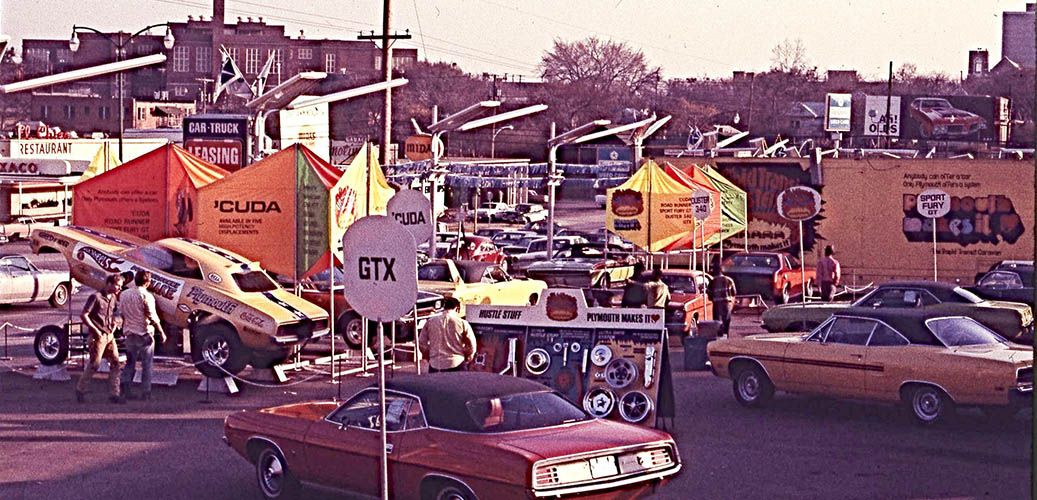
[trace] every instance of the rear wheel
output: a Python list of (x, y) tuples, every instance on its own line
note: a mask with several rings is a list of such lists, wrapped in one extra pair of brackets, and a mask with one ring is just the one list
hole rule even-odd
[(457, 482), (448, 480), (439, 480), (430, 487), (423, 485), (422, 489), (424, 494), (421, 498), (424, 500), (477, 500), (477, 497), (465, 486)]
[(340, 317), (338, 324), (338, 331), (350, 349), (357, 350), (361, 349), (363, 338), (363, 318), (356, 314), (357, 313), (347, 313)]
[(738, 369), (733, 378), (733, 390), (736, 400), (745, 407), (758, 407), (766, 404), (773, 399), (774, 387), (766, 373), (757, 365), (753, 364)]
[(56, 287), (48, 301), (53, 308), (61, 307), (67, 304), (69, 297), (69, 287), (67, 283), (59, 283)]
[(288, 469), (285, 460), (277, 450), (272, 447), (265, 447), (257, 458), (256, 463), (257, 482), (261, 493), (265, 499), (282, 499), (294, 497), (299, 492), (299, 483)]
[(34, 342), (34, 351), (40, 363), (47, 366), (59, 365), (67, 359), (69, 352), (69, 338), (66, 331), (62, 328), (54, 325), (49, 325), (40, 329), (36, 334)]
[(778, 300), (780, 304), (784, 304), (789, 302), (790, 294), (790, 286), (786, 283), (782, 288)]

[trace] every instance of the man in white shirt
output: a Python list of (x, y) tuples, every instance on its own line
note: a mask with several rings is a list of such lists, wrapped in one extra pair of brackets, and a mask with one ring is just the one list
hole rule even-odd
[(465, 364), (473, 360), (476, 352), (476, 338), (470, 324), (459, 315), (460, 303), (456, 298), (449, 297), (445, 298), (445, 310), (441, 315), (429, 318), (421, 330), (419, 336), (418, 343), (421, 354), (429, 360), (430, 372), (459, 371), (464, 370)]
[(150, 272), (142, 270), (137, 272), (134, 280), (135, 286), (122, 292), (119, 299), (119, 308), (123, 321), (123, 330), (125, 337), (126, 365), (122, 372), (122, 394), (129, 394), (129, 387), (133, 380), (136, 369), (136, 363), (139, 359), (141, 365), (142, 399), (147, 400), (151, 399), (151, 382), (155, 340), (153, 336), (157, 333), (161, 342), (165, 343), (166, 337), (157, 314), (154, 296), (147, 289), (151, 282), (152, 276)]

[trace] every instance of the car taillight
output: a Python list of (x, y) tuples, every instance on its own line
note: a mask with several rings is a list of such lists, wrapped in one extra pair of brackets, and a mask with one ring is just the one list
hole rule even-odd
[(676, 462), (671, 449), (668, 445), (654, 448), (619, 452), (563, 462), (536, 465), (533, 470), (533, 488), (547, 488), (573, 485), (613, 477), (631, 475), (672, 465)]
[(1034, 378), (1033, 375), (1033, 366), (1021, 368), (1017, 372), (1017, 376), (1016, 385), (1018, 389), (1032, 390)]

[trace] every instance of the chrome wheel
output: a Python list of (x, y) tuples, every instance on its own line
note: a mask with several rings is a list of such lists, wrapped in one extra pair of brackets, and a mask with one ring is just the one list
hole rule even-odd
[(363, 321), (360, 317), (350, 314), (341, 321), (341, 333), (342, 337), (350, 348), (356, 350), (362, 349), (363, 341)]
[(203, 358), (207, 361), (217, 366), (222, 366), (226, 364), (230, 357), (230, 352), (231, 348), (228, 342), (224, 338), (217, 336), (212, 336), (205, 339), (202, 349)]
[(49, 300), (50, 304), (54, 307), (61, 307), (67, 304), (69, 293), (68, 285), (62, 283), (57, 285)]
[(755, 373), (749, 373), (739, 378), (738, 389), (740, 396), (744, 399), (748, 401), (756, 400), (759, 396), (760, 392), (760, 382)]
[(942, 415), (946, 408), (945, 399), (938, 389), (931, 387), (921, 387), (914, 391), (911, 401), (911, 406), (915, 417), (922, 423), (932, 423), (938, 420)]
[(750, 366), (738, 368), (734, 375), (733, 391), (736, 399), (741, 405), (748, 407), (757, 407), (765, 404), (773, 398), (774, 392), (774, 388), (773, 384), (768, 377), (759, 366), (752, 365)]
[(278, 499), (292, 496), (297, 489), (297, 484), (288, 471), (283, 458), (275, 449), (268, 447), (262, 451), (256, 461), (257, 483), (264, 498), (271, 499)]
[(472, 498), (466, 491), (455, 485), (447, 485), (440, 489), (434, 498), (437, 500), (472, 500)]
[(39, 352), (41, 355), (49, 360), (53, 360), (57, 358), (61, 350), (61, 343), (57, 334), (53, 332), (48, 331), (41, 336), (39, 347)]

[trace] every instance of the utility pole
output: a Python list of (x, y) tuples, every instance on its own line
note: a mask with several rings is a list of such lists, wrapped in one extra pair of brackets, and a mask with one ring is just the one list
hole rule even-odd
[[(392, 80), (392, 56), (391, 41), (402, 39), (410, 39), (409, 29), (404, 35), (396, 34), (390, 35), (391, 13), (391, 0), (383, 0), (383, 28), (381, 34), (359, 35), (358, 40), (371, 40), (380, 39), (382, 44), (383, 80), (387, 82)], [(391, 142), (392, 107), (391, 89), (387, 88), (385, 92), (383, 111), (383, 131), (380, 152), (380, 160), (383, 165), (389, 162), (389, 146)]]
[(890, 149), (890, 141), (891, 143), (890, 134), (891, 110), (891, 95), (892, 89), (893, 67), (893, 62), (889, 61), (889, 71), (887, 85), (887, 98), (886, 117), (884, 130), (885, 134), (885, 147)]

